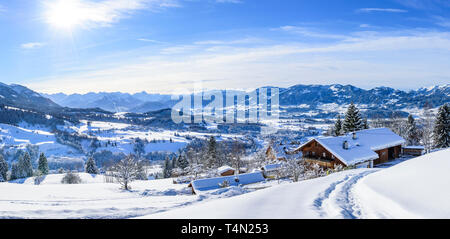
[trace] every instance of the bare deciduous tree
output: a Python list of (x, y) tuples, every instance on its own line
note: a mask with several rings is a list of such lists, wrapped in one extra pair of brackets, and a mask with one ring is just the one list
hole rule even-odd
[(140, 173), (140, 168), (139, 163), (135, 158), (135, 156), (130, 154), (113, 166), (112, 171), (114, 172), (114, 176), (118, 182), (122, 185), (125, 190), (129, 190), (130, 188), (129, 184), (133, 181), (136, 180)]

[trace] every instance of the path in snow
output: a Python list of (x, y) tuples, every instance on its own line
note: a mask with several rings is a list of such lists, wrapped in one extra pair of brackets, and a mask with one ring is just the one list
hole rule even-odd
[(356, 198), (353, 193), (353, 187), (364, 177), (377, 171), (365, 171), (359, 173), (348, 175), (343, 179), (331, 184), (315, 201), (314, 205), (319, 211), (320, 216), (326, 218), (339, 218), (352, 219), (361, 218), (361, 208), (358, 204)]

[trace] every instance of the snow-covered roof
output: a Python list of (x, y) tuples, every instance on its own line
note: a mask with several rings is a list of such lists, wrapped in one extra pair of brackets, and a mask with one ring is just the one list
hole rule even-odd
[[(356, 139), (351, 138), (354, 134), (350, 133), (344, 136), (332, 137), (320, 137), (312, 139), (300, 147), (301, 148), (313, 140), (315, 140), (321, 144), (325, 148), (342, 162), (348, 166), (370, 160), (378, 159), (379, 157), (375, 151), (400, 145), (406, 142), (404, 139), (387, 128), (377, 128), (371, 129), (356, 131)], [(344, 149), (343, 146), (344, 141), (348, 141), (348, 149)]]
[(281, 164), (268, 164), (270, 165), (265, 165), (263, 168), (264, 171), (268, 172), (273, 171), (278, 169), (283, 165)]
[(217, 170), (218, 173), (221, 174), (231, 170), (234, 171), (234, 169), (229, 166), (225, 165), (226, 166), (219, 167)]
[[(204, 191), (216, 189), (220, 188), (219, 184), (221, 184), (225, 181), (228, 181), (229, 186), (245, 185), (260, 182), (266, 180), (263, 176), (262, 172), (255, 172), (253, 173), (242, 174), (235, 176), (230, 176), (211, 178), (195, 180), (192, 183), (192, 187), (193, 187), (195, 191)], [(236, 182), (236, 176), (239, 180), (239, 182)]]
[(420, 150), (424, 150), (425, 149), (424, 146), (405, 146), (404, 149), (411, 149)]

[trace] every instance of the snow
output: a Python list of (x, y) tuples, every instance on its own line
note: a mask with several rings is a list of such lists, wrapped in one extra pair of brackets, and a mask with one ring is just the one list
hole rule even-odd
[(300, 218), (450, 218), (450, 190), (446, 190), (450, 184), (450, 176), (448, 172), (450, 165), (450, 148), (406, 161), (387, 169), (360, 169), (348, 170), (320, 178), (294, 183), (284, 184), (229, 198), (225, 198), (180, 208), (165, 212), (145, 216), (140, 218), (156, 218), (207, 219), (211, 218), (234, 219), (273, 218), (277, 219)]
[(406, 146), (402, 148), (406, 149), (411, 149), (424, 150), (424, 146)]
[(355, 191), (360, 197), (360, 203), (364, 207), (365, 211), (364, 217), (369, 218), (450, 218), (450, 192), (449, 188), (450, 182), (450, 176), (448, 172), (450, 168), (450, 149), (447, 149), (422, 156), (370, 175), (362, 180), (360, 184), (355, 187)]
[[(132, 191), (121, 190), (118, 184), (104, 182), (103, 176), (79, 173), (83, 183), (74, 185), (60, 184), (63, 175), (47, 175), (40, 185), (34, 185), (34, 179), (30, 178), (13, 182), (0, 183), (0, 218), (203, 218), (317, 218), (450, 218), (450, 190), (447, 190), (450, 183), (448, 171), (450, 167), (450, 148), (404, 161), (389, 168), (347, 170), (324, 177), (293, 183), (281, 180), (262, 181), (244, 186), (233, 186), (204, 191), (197, 195), (192, 195), (186, 184), (173, 184), (171, 179), (131, 182)], [(195, 180), (193, 185), (206, 188), (221, 181), (223, 177), (212, 180)], [(259, 173), (239, 176), (242, 184), (263, 176)], [(227, 177), (233, 184), (235, 176)]]
[(167, 210), (199, 201), (199, 197), (191, 195), (191, 191), (185, 185), (173, 184), (171, 179), (144, 181), (136, 181), (131, 183), (132, 191), (127, 191), (121, 190), (119, 184), (111, 183), (104, 183), (102, 175), (95, 176), (81, 173), (79, 174), (83, 181), (82, 184), (67, 185), (59, 183), (64, 175), (48, 175), (44, 180), (41, 185), (34, 185), (34, 180), (31, 178), (13, 183), (0, 183), (0, 218), (114, 218), (130, 218)]

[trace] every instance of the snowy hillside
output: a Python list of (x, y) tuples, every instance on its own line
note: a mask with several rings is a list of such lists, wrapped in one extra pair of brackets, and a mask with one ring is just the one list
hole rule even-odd
[(407, 161), (388, 169), (365, 169), (351, 170), (312, 180), (278, 186), (230, 198), (208, 202), (157, 214), (150, 215), (143, 218), (450, 218), (450, 212), (450, 192), (447, 187), (450, 183), (450, 176), (448, 172), (450, 165), (450, 148)]

